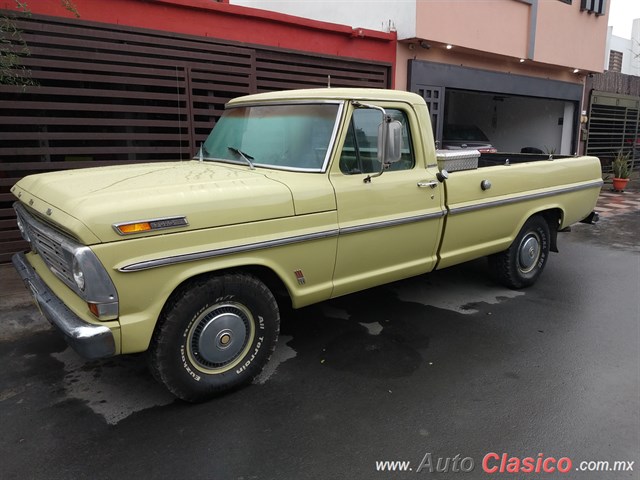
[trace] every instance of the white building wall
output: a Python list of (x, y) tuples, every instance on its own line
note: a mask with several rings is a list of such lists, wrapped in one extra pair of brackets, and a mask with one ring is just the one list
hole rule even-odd
[(607, 53), (605, 60), (605, 70), (609, 70), (609, 54), (611, 50), (615, 51), (622, 52), (623, 56), (622, 63), (622, 73), (626, 74), (630, 74), (632, 53), (632, 43), (630, 39), (624, 39), (624, 38), (612, 35), (609, 39)]
[(613, 26), (608, 26), (606, 43), (605, 54), (604, 58), (603, 59), (604, 64), (603, 68), (605, 71), (608, 70), (609, 57), (611, 49), (611, 41), (613, 34), (612, 35), (613, 30)]
[(631, 39), (628, 39), (612, 35), (613, 26), (608, 28), (606, 52), (604, 62), (604, 69), (609, 70), (609, 59), (610, 51), (617, 51), (623, 53), (622, 69), (621, 73), (629, 75), (640, 76), (640, 19), (635, 19), (633, 23)]
[(363, 0), (331, 0), (327, 1), (311, 0), (229, 0), (231, 4), (277, 12), (321, 21), (387, 32), (391, 30), (397, 30), (399, 39), (416, 37), (416, 0), (396, 0), (392, 2)]
[(635, 19), (632, 26), (631, 45), (630, 72), (629, 74), (632, 75), (640, 76), (640, 19)]

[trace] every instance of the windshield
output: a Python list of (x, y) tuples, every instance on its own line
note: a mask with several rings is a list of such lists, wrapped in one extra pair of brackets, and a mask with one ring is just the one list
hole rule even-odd
[(291, 170), (323, 171), (328, 161), (328, 154), (335, 132), (340, 105), (336, 103), (312, 104), (265, 105), (237, 107), (226, 110), (202, 146), (201, 154), (204, 160), (216, 160), (244, 164), (251, 168), (259, 166)]

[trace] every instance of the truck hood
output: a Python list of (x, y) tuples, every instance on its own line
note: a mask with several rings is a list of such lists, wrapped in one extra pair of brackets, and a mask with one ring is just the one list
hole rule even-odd
[[(104, 167), (31, 175), (18, 182), (11, 191), (23, 202), (85, 243), (106, 242), (147, 235), (154, 235), (190, 229), (198, 229), (285, 217), (295, 215), (291, 192), (284, 184), (244, 167), (229, 166), (207, 162), (188, 161)], [(189, 225), (167, 230), (160, 230), (123, 237), (114, 230), (114, 224), (164, 218), (185, 216)]]

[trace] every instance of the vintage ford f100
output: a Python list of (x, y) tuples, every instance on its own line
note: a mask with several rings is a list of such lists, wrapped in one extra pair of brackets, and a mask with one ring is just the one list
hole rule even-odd
[[(44, 315), (64, 334), (70, 345), (87, 359), (147, 351), (152, 374), (175, 395), (188, 401), (199, 401), (250, 382), (266, 365), (278, 339), (280, 312), (487, 256), (493, 278), (512, 289), (532, 285), (542, 273), (550, 251), (556, 251), (557, 232), (573, 223), (591, 219), (602, 181), (599, 160), (591, 156), (529, 161), (484, 161), (466, 152), (436, 152), (428, 109), (422, 97), (408, 92), (360, 89), (314, 89), (252, 95), (232, 100), (193, 160), (86, 169), (27, 176), (12, 188), (19, 227), (32, 251), (14, 255), (13, 263), (32, 292)], [(447, 173), (447, 162), (472, 161)]]

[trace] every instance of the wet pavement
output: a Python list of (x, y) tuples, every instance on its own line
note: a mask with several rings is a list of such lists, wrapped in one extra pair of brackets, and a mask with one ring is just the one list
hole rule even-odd
[[(640, 247), (640, 209), (633, 206), (607, 210), (598, 226), (578, 225), (559, 236), (560, 254), (553, 254), (540, 281), (532, 288), (515, 292), (489, 282), (483, 259), (299, 310), (283, 321), (279, 346), (264, 374), (248, 388), (198, 406), (176, 401), (148, 375), (143, 354), (88, 363), (73, 353), (38, 315), (21, 283), (7, 266), (1, 266), (0, 319), (0, 478), (163, 478), (230, 479), (511, 478), (640, 479)], [(500, 467), (497, 456), (567, 459), (572, 463), (568, 473), (485, 473), (482, 468)], [(578, 471), (598, 461), (622, 462), (633, 470), (598, 472)], [(437, 459), (450, 458), (449, 473), (437, 473)], [(403, 461), (408, 472), (392, 471), (386, 462)], [(601, 198), (600, 207), (618, 201)], [(633, 191), (624, 202), (638, 200)], [(456, 454), (458, 472), (452, 471)]]

